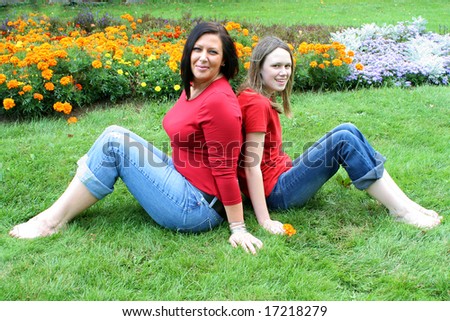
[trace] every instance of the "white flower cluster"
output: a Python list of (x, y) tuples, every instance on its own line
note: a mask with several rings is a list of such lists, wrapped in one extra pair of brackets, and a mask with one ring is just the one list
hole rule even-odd
[(389, 82), (399, 85), (419, 85), (423, 83), (427, 83), (448, 85), (450, 74), (450, 34), (441, 35), (426, 31), (427, 21), (420, 16), (411, 22), (400, 22), (396, 25), (387, 25), (379, 26), (375, 24), (366, 24), (359, 28), (350, 28), (331, 34), (332, 39), (343, 44), (349, 49), (355, 51), (355, 63), (360, 61), (364, 66), (364, 70), (354, 70), (347, 80), (368, 84), (379, 84)]

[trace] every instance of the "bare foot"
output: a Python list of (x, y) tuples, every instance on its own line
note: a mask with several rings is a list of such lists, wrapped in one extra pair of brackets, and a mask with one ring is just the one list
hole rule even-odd
[(62, 226), (53, 226), (44, 219), (39, 215), (32, 218), (28, 221), (24, 223), (19, 224), (13, 227), (9, 233), (10, 236), (22, 239), (33, 239), (33, 238), (49, 236), (59, 231)]
[(425, 209), (421, 207), (420, 208), (412, 207), (407, 210), (397, 213), (390, 213), (397, 218), (397, 220), (402, 222), (416, 226), (420, 228), (432, 228), (440, 224), (442, 217), (438, 215), (435, 211)]

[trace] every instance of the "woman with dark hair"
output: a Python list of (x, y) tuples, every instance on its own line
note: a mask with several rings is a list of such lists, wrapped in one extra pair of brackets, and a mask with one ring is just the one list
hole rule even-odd
[[(385, 206), (399, 220), (421, 228), (431, 228), (439, 224), (442, 218), (434, 211), (426, 209), (409, 199), (391, 178), (384, 167), (385, 158), (372, 147), (361, 132), (352, 124), (341, 124), (322, 137), (302, 155), (293, 161), (282, 150), (282, 130), (278, 114), (290, 115), (290, 97), (294, 74), (294, 60), (289, 46), (277, 37), (266, 37), (260, 41), (253, 51), (247, 78), (238, 94), (238, 100), (242, 109), (244, 138), (243, 147), (243, 157), (237, 172), (244, 194), (250, 198), (259, 224), (266, 230), (274, 234), (286, 234), (282, 222), (271, 220), (269, 209), (285, 209), (303, 205), (316, 193), (318, 189), (336, 173), (341, 165), (346, 170), (355, 187), (365, 191)], [(276, 101), (277, 96), (281, 96), (282, 105)]]
[(176, 231), (187, 232), (201, 232), (210, 230), (227, 219), (232, 232), (229, 241), (234, 247), (241, 246), (247, 251), (255, 253), (255, 247), (261, 247), (262, 243), (246, 231), (243, 221), (243, 212), (241, 196), (236, 174), (242, 139), (241, 132), (241, 112), (235, 95), (228, 81), (238, 72), (238, 57), (232, 40), (223, 26), (215, 23), (201, 23), (194, 27), (186, 42), (181, 63), (181, 75), (185, 87), (179, 99), (163, 118), (163, 126), (171, 141), (172, 157), (167, 155), (137, 135), (119, 126), (109, 126), (99, 137), (88, 152), (78, 162), (77, 173), (61, 197), (50, 207), (27, 222), (15, 226), (10, 232), (11, 236), (19, 238), (33, 238), (51, 235), (57, 232), (71, 219), (113, 191), (116, 180), (120, 178), (145, 210), (159, 225)]

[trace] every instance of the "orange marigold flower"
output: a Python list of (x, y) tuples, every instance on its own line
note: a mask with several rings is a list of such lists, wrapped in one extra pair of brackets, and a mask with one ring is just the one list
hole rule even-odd
[(319, 68), (324, 69), (325, 67), (326, 66), (322, 63), (318, 65)]
[(94, 60), (92, 63), (92, 67), (96, 69), (98, 69), (102, 67), (102, 62), (99, 60)]
[(44, 98), (42, 94), (38, 93), (34, 93), (33, 98), (40, 101), (44, 99), (42, 98)]
[(0, 84), (3, 84), (6, 80), (7, 78), (5, 74), (0, 74)]
[(10, 98), (5, 98), (3, 101), (3, 106), (5, 110), (8, 110), (14, 107), (15, 105), (14, 99)]
[(54, 110), (59, 111), (57, 112), (62, 112), (66, 114), (68, 114), (72, 111), (72, 107), (70, 103), (64, 102), (65, 103), (60, 102), (56, 102), (53, 106)]
[(363, 70), (364, 68), (364, 67), (361, 63), (357, 63), (355, 66), (356, 69), (359, 70)]
[(344, 63), (349, 64), (351, 64), (353, 61), (353, 59), (349, 57), (346, 57), (342, 59)]
[(66, 102), (66, 103), (63, 104), (64, 106), (63, 112), (66, 114), (70, 114), (71, 110), (72, 112), (72, 108), (71, 104)]
[(45, 62), (40, 62), (37, 64), (37, 68), (42, 71), (47, 69), (49, 68), (49, 64)]
[(78, 83), (75, 85), (75, 86), (77, 90), (81, 91), (82, 89), (82, 85)]
[(25, 85), (25, 87), (24, 85), (22, 89), (23, 91), (24, 92), (28, 92), (32, 90), (32, 86), (30, 85)]
[(43, 71), (42, 72), (41, 74), (43, 78), (49, 80), (51, 79), (53, 75), (53, 71), (51, 69), (47, 69)]
[(290, 224), (285, 224), (284, 223), (283, 228), (285, 232), (288, 236), (292, 236), (292, 235), (296, 234), (296, 229)]
[(7, 88), (9, 89), (18, 88), (19, 86), (19, 82), (16, 80), (10, 80), (7, 84)]
[(72, 76), (64, 76), (66, 77), (62, 77), (60, 80), (61, 85), (63, 85), (64, 86), (69, 84), (72, 83), (73, 79)]
[(248, 61), (244, 63), (244, 67), (247, 71), (250, 67), (250, 62)]
[(45, 89), (48, 91), (53, 91), (55, 88), (54, 84), (50, 82), (48, 82), (44, 84)]
[(67, 120), (67, 122), (68, 124), (72, 124), (77, 123), (78, 120), (77, 117), (73, 116), (71, 118), (70, 116)]

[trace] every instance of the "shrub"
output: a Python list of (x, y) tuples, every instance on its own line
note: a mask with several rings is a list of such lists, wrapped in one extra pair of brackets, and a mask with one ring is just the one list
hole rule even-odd
[(378, 26), (374, 24), (365, 25), (360, 28), (351, 28), (331, 34), (333, 39), (342, 43), (355, 52), (355, 60), (365, 66), (362, 70), (353, 69), (347, 80), (351, 83), (358, 85), (387, 85), (408, 86), (429, 83), (439, 85), (447, 85), (450, 72), (450, 34), (442, 35), (426, 32), (426, 20), (419, 17), (411, 22), (401, 22), (396, 25), (388, 25)]

